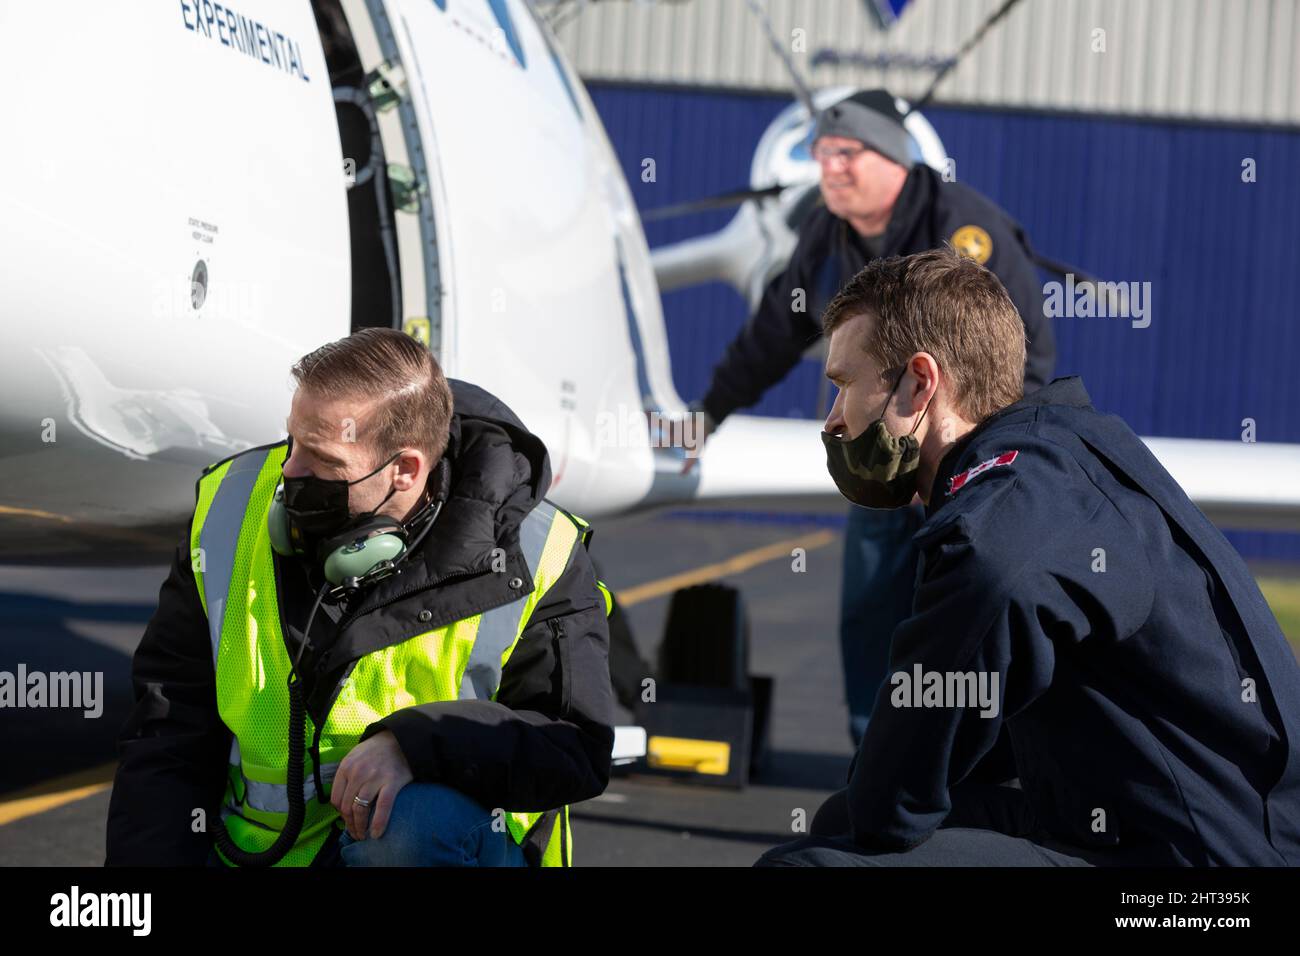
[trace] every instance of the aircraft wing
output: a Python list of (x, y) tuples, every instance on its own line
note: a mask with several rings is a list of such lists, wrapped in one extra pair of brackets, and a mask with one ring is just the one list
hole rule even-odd
[(1242, 442), (1171, 438), (1143, 438), (1146, 444), (1194, 502), (1220, 527), (1282, 531), (1300, 531), (1300, 444)]
[[(1145, 443), (1197, 506), (1220, 528), (1300, 531), (1300, 445), (1171, 438), (1142, 438)], [(825, 468), (825, 457), (819, 436), (822, 424), (816, 421), (735, 415), (729, 417), (709, 440), (700, 461), (699, 499), (789, 496), (839, 496)]]

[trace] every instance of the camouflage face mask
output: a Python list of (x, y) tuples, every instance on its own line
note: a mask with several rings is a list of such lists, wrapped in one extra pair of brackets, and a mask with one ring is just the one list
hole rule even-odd
[[(827, 468), (841, 494), (851, 502), (866, 507), (881, 509), (892, 509), (907, 506), (916, 492), (919, 462), (919, 444), (914, 434), (928, 409), (929, 402), (910, 434), (897, 437), (890, 435), (883, 421), (883, 414), (855, 439), (847, 440), (823, 431), (821, 437), (827, 452)], [(902, 379), (901, 373), (885, 404), (885, 409)]]

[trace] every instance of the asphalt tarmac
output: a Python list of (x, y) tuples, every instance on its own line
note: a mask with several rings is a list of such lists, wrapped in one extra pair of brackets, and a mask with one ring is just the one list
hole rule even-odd
[[(657, 512), (597, 522), (591, 550), (604, 578), (622, 598), (641, 657), (654, 661), (674, 588), (718, 579), (742, 590), (751, 624), (751, 672), (775, 678), (769, 758), (761, 774), (740, 790), (619, 772), (604, 795), (572, 808), (575, 865), (621, 866), (748, 866), (768, 848), (796, 837), (797, 820), (810, 819), (824, 798), (844, 784), (851, 753), (839, 658), (837, 626), (843, 511), (837, 507), (803, 512)], [(6, 754), (0, 778), (0, 865), (101, 865), (104, 858), (104, 830), (115, 757), (114, 740), (131, 706), (130, 658), (153, 611), (167, 569), (161, 565), (129, 568), (0, 567), (0, 670), (97, 671), (103, 674), (102, 712), (98, 717), (66, 709), (0, 711)]]

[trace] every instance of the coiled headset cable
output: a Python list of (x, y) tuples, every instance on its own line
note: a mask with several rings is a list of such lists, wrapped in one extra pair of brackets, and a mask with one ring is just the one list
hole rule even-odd
[[(288, 810), (287, 819), (276, 840), (265, 850), (258, 852), (247, 851), (237, 845), (229, 833), (224, 819), (219, 819), (214, 838), (221, 852), (238, 866), (269, 867), (280, 861), (298, 840), (305, 818), (306, 801), (303, 792), (305, 776), (305, 725), (306, 709), (301, 677), (297, 672), (304, 650), (308, 645), (312, 624), (325, 596), (331, 592), (331, 584), (327, 581), (318, 591), (304, 629), (303, 636), (291, 665), (287, 685), (290, 701), (287, 776)], [(412, 524), (422, 521), (423, 525), (409, 547), (405, 549), (398, 562), (403, 562), (416, 551), (434, 524), (446, 499), (450, 483), (449, 469), (444, 467), (439, 470), (439, 486), (432, 500), (414, 517)], [(325, 798), (318, 764), (314, 767), (318, 801), (324, 803)]]

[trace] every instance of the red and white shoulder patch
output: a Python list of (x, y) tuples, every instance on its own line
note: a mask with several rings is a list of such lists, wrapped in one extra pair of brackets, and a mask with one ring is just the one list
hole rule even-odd
[(1018, 455), (1018, 450), (1013, 450), (985, 461), (949, 479), (948, 496), (952, 496), (968, 483), (985, 472), (995, 467), (1010, 465), (1015, 461)]

